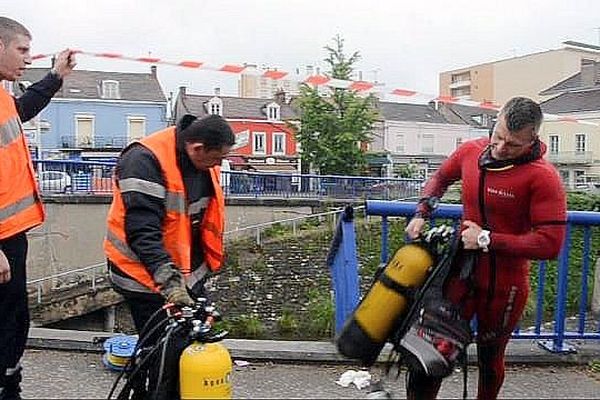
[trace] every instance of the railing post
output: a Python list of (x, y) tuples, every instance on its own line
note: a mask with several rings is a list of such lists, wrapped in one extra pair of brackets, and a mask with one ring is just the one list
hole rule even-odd
[(380, 261), (382, 264), (386, 264), (388, 260), (388, 245), (389, 225), (387, 216), (383, 216), (381, 220), (381, 254)]
[(535, 334), (539, 335), (541, 331), (541, 326), (543, 321), (544, 299), (544, 295), (546, 276), (546, 272), (547, 260), (539, 261), (538, 278), (538, 288), (536, 306), (535, 329)]
[(583, 255), (582, 253), (583, 262), (581, 278), (582, 289), (580, 298), (579, 319), (579, 323), (578, 332), (582, 334), (585, 330), (586, 313), (588, 308), (588, 285), (590, 256), (591, 238), (591, 229), (588, 225), (584, 227), (583, 246)]
[(565, 353), (576, 352), (575, 348), (569, 345), (564, 342), (565, 332), (566, 302), (567, 294), (569, 259), (569, 250), (568, 245), (570, 241), (570, 232), (571, 224), (567, 224), (564, 243), (559, 258), (559, 263), (557, 289), (556, 308), (554, 326), (555, 338), (551, 341), (541, 341), (540, 345), (550, 351), (556, 353)]

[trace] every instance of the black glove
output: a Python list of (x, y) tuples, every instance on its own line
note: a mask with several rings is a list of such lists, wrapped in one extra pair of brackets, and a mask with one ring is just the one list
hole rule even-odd
[(175, 263), (169, 262), (158, 267), (153, 276), (155, 283), (159, 285), (160, 292), (165, 298), (167, 302), (172, 303), (178, 306), (192, 306), (196, 303), (189, 295), (186, 287), (184, 278), (180, 270), (176, 268)]

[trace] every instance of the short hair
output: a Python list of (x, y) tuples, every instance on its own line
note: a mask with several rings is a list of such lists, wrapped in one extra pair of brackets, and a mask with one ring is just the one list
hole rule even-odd
[(181, 134), (184, 141), (191, 143), (202, 143), (207, 150), (221, 149), (224, 146), (233, 146), (235, 143), (235, 136), (230, 126), (225, 119), (217, 115), (210, 115), (200, 119), (194, 117), (186, 114), (181, 120), (179, 126), (181, 130)]
[(536, 135), (543, 121), (543, 113), (538, 103), (526, 97), (512, 97), (501, 109), (498, 116), (504, 116), (508, 130), (511, 132), (515, 132), (521, 130), (529, 125), (533, 125)]
[(7, 46), (17, 35), (22, 35), (27, 37), (31, 40), (32, 36), (28, 29), (20, 23), (12, 19), (5, 17), (0, 16), (0, 40)]

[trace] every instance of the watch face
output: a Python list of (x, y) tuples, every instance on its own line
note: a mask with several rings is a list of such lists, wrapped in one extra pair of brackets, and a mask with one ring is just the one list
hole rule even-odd
[(428, 199), (428, 206), (433, 210), (437, 209), (439, 202), (440, 201), (438, 197), (433, 196)]
[(478, 245), (482, 247), (488, 246), (490, 244), (490, 240), (489, 233), (484, 231), (482, 231), (478, 236), (477, 241)]

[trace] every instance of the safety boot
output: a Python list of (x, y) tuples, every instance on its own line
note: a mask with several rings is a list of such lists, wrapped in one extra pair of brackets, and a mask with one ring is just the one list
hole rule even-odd
[(20, 395), (21, 390), (20, 383), (22, 379), (21, 370), (20, 366), (4, 376), (0, 378), (0, 400), (20, 400), (22, 399)]

